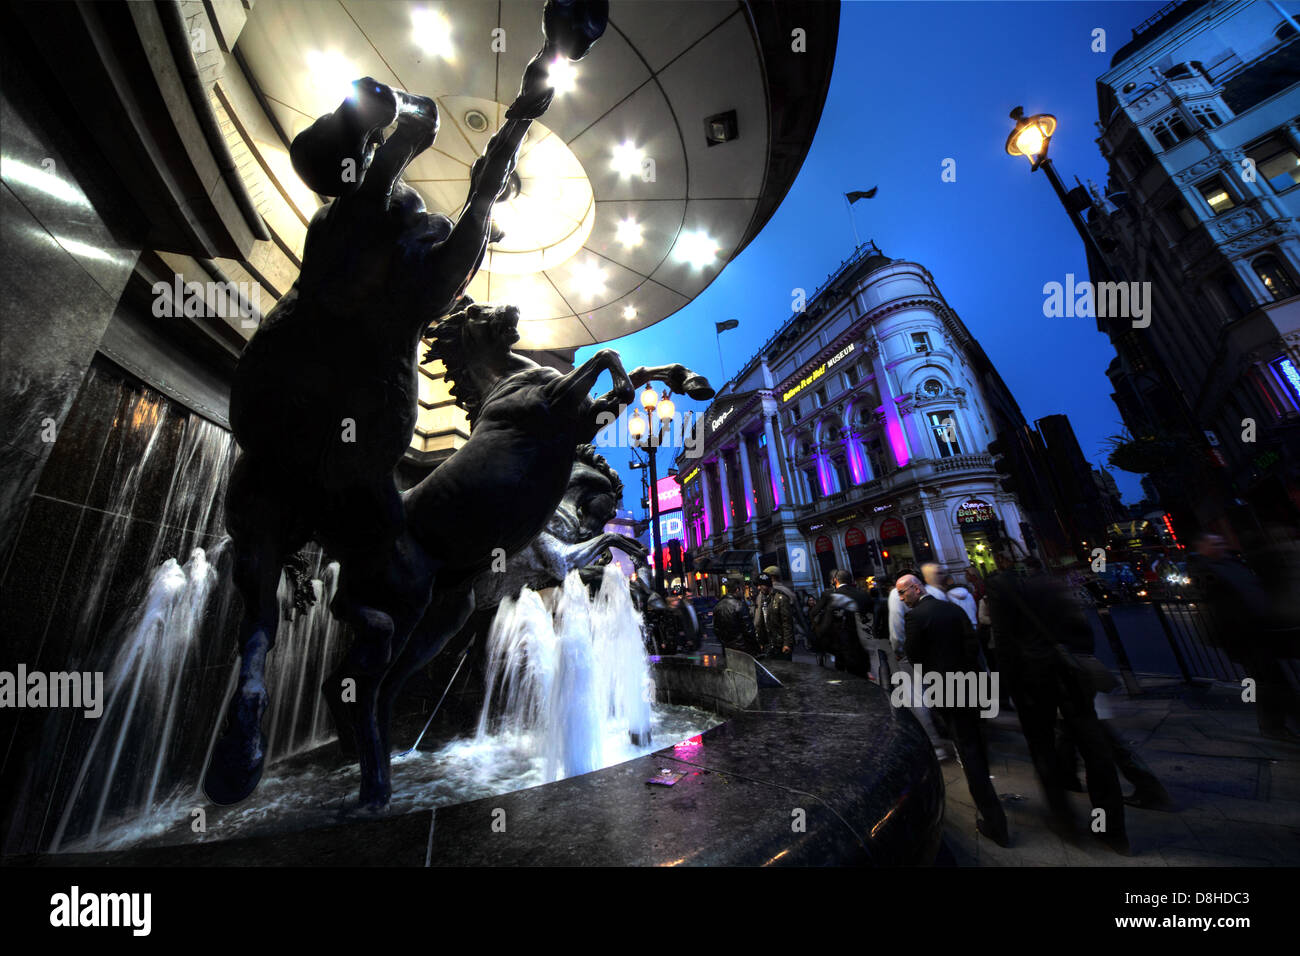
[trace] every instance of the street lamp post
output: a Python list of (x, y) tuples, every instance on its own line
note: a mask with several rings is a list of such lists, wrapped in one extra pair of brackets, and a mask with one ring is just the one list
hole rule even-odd
[(1017, 123), (1006, 142), (1006, 152), (1013, 156), (1024, 156), (1029, 160), (1032, 171), (1042, 168), (1059, 200), (1094, 260), (1093, 267), (1102, 273), (1103, 281), (1113, 281), (1109, 264), (1082, 218), (1077, 205), (1071, 201), (1070, 196), (1047, 154), (1057, 123), (1056, 118), (1051, 114), (1036, 114), (1030, 117), (1024, 116), (1022, 107), (1018, 106), (1009, 115)]
[[(1052, 114), (1036, 114), (1026, 118), (1022, 107), (1018, 106), (1009, 115), (1016, 123), (1006, 142), (1006, 152), (1013, 156), (1023, 156), (1029, 160), (1032, 171), (1042, 168), (1062, 205), (1085, 245), (1088, 255), (1090, 271), (1098, 273), (1103, 282), (1123, 281), (1126, 277), (1112, 267), (1080, 213), (1083, 204), (1073, 202), (1047, 154), (1057, 123)], [(1169, 396), (1173, 397), (1179, 426), (1193, 443), (1199, 445), (1202, 433), (1192, 410), (1166, 365), (1161, 362), (1153, 362), (1154, 371)], [(1225, 498), (1231, 498), (1217, 475), (1210, 481)], [(1192, 516), (1195, 512), (1188, 500), (1186, 514)], [(1114, 342), (1115, 332), (1113, 325), (1108, 331)]]
[[(634, 408), (629, 424), (629, 432), (633, 445), (647, 452), (650, 486), (648, 494), (654, 562), (654, 586), (656, 593), (663, 595), (664, 588), (663, 559), (659, 523), (656, 455), (658, 446), (664, 441), (664, 432), (676, 410), (666, 388), (661, 396), (657, 396), (653, 388), (648, 385), (641, 395), (641, 405), (645, 410), (645, 419), (641, 419), (641, 408)], [(659, 421), (658, 428), (649, 427), (657, 410)]]

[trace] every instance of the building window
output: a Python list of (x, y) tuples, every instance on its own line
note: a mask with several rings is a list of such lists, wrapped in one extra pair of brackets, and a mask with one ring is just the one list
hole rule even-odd
[(844, 461), (836, 459), (834, 463), (835, 472), (839, 483), (839, 489), (843, 491), (847, 491), (853, 486), (849, 476), (849, 472)]
[(1215, 177), (1197, 186), (1199, 193), (1216, 216), (1235, 207), (1236, 204), (1226, 186), (1219, 177)]
[(852, 388), (856, 386), (860, 380), (858, 368), (856, 365), (851, 365), (845, 370), (844, 375), (847, 388)]
[(1152, 125), (1151, 130), (1162, 149), (1169, 149), (1190, 136), (1192, 132), (1180, 113), (1175, 114)]
[(929, 412), (929, 422), (934, 433), (940, 456), (945, 458), (961, 454), (958, 438), (956, 424), (952, 410)]
[(1144, 141), (1136, 135), (1132, 141), (1121, 150), (1121, 157), (1129, 172), (1129, 179), (1136, 179), (1150, 167), (1154, 161), (1154, 157)]
[(1170, 233), (1175, 238), (1180, 238), (1197, 225), (1197, 218), (1181, 197), (1173, 200), (1164, 206), (1162, 211)]
[(815, 469), (810, 468), (803, 472), (810, 494), (810, 500), (815, 502), (822, 496), (817, 474)]
[(1296, 295), (1298, 291), (1296, 284), (1277, 256), (1270, 253), (1258, 257), (1252, 261), (1251, 266), (1274, 300), (1279, 301)]
[(927, 353), (931, 351), (930, 339), (928, 333), (924, 332), (913, 332), (911, 338), (915, 353)]
[(887, 459), (883, 450), (882, 441), (878, 436), (866, 442), (865, 447), (866, 453), (874, 476), (881, 477), (888, 471)]
[(820, 408), (825, 406), (827, 402), (827, 395), (824, 386), (814, 392), (814, 398), (816, 407)]
[(1213, 129), (1222, 125), (1222, 120), (1214, 106), (1206, 104), (1201, 105), (1195, 105), (1190, 108), (1190, 111), (1202, 128), (1209, 129)]
[(931, 378), (925, 381), (922, 387), (924, 392), (928, 395), (933, 397), (941, 394), (943, 390), (943, 385), (939, 380)]
[(1285, 41), (1296, 35), (1297, 31), (1288, 21), (1282, 21), (1274, 31), (1273, 35), (1280, 43)]
[(795, 402), (790, 408), (788, 413), (789, 417), (789, 425), (793, 428), (801, 416), (798, 402)]
[(1295, 149), (1278, 136), (1273, 136), (1245, 150), (1247, 157), (1254, 161), (1257, 177), (1269, 183), (1273, 190), (1280, 193), (1300, 183), (1300, 158)]

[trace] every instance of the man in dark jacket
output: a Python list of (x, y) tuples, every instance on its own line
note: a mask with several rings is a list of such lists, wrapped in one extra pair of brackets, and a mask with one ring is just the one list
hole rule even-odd
[[(980, 671), (975, 650), (977, 643), (968, 617), (960, 607), (927, 594), (924, 584), (914, 574), (904, 573), (895, 583), (900, 596), (909, 609), (905, 619), (905, 653), (908, 660), (921, 666), (923, 672), (943, 675), (954, 674), (977, 675)], [(980, 721), (979, 702), (944, 700), (941, 706), (932, 708), (932, 714), (941, 725), (946, 725), (958, 748), (968, 787), (979, 813), (976, 823), (977, 830), (1004, 848), (1010, 844), (1007, 821), (989, 774), (987, 747)]]
[(796, 644), (802, 644), (806, 649), (810, 649), (810, 627), (806, 605), (780, 577), (780, 569), (774, 565), (763, 568), (762, 573), (771, 577), (773, 590), (782, 593), (789, 599), (794, 633), (794, 640)]
[(1007, 684), (1038, 776), (1058, 831), (1072, 835), (1075, 823), (1065, 793), (1070, 775), (1060, 765), (1055, 743), (1056, 716), (1059, 709), (1066, 731), (1083, 757), (1092, 807), (1105, 811), (1105, 829), (1097, 833), (1104, 843), (1122, 855), (1129, 855), (1122, 790), (1109, 741), (1093, 706), (1094, 688), (1090, 677), (1071, 652), (1092, 653), (1094, 637), (1081, 609), (1064, 588), (1044, 573), (1036, 559), (1025, 562), (1031, 573), (1023, 577), (1006, 571), (988, 578), (986, 596), (996, 642), (1001, 677)]
[(1215, 641), (1233, 658), (1240, 661), (1247, 674), (1256, 681), (1256, 718), (1261, 735), (1296, 743), (1300, 738), (1285, 724), (1289, 712), (1300, 718), (1300, 705), (1279, 662), (1281, 623), (1272, 612), (1272, 599), (1252, 570), (1230, 556), (1224, 539), (1217, 534), (1205, 533), (1196, 537), (1187, 565), (1194, 586), (1203, 598), (1203, 610)]
[(765, 656), (791, 661), (794, 641), (793, 611), (790, 600), (785, 592), (774, 589), (771, 577), (765, 573), (758, 576), (756, 606), (754, 618), (756, 634)]
[(733, 648), (755, 656), (761, 651), (755, 634), (751, 611), (741, 598), (744, 585), (739, 575), (728, 578), (726, 595), (713, 608), (713, 627), (715, 638), (726, 648)]
[(821, 644), (834, 654), (837, 670), (843, 670), (865, 679), (870, 678), (871, 664), (868, 655), (866, 640), (870, 632), (869, 617), (874, 605), (868, 595), (853, 585), (851, 575), (843, 569), (834, 569), (831, 574), (832, 587), (823, 592), (812, 612), (813, 627)]

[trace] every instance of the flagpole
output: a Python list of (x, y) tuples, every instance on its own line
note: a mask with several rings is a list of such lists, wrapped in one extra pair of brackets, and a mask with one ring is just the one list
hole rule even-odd
[(860, 244), (860, 240), (852, 210), (852, 204), (848, 199), (847, 194), (842, 194), (846, 205), (846, 210), (848, 213), (853, 231), (855, 242), (855, 251)]
[(722, 382), (726, 383), (727, 379), (720, 343), (720, 335), (715, 322), (715, 340), (717, 344), (719, 357), (720, 369), (722, 373)]

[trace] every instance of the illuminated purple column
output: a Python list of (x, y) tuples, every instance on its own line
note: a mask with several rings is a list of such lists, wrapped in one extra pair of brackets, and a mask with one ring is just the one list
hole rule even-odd
[(723, 526), (721, 530), (726, 531), (731, 525), (731, 493), (725, 456), (725, 451), (720, 449), (717, 461), (718, 479)]
[(745, 504), (744, 512), (747, 521), (754, 517), (754, 488), (751, 473), (751, 468), (748, 451), (748, 446), (745, 436), (742, 432), (738, 437), (739, 442), (738, 453), (741, 469), (741, 474)]
[(901, 468), (907, 465), (912, 456), (902, 420), (896, 402), (892, 384), (885, 369), (878, 345), (872, 352), (871, 360), (885, 418), (885, 431), (891, 453), (897, 466)]
[(771, 482), (772, 498), (774, 510), (780, 508), (784, 497), (779, 486), (784, 477), (784, 463), (777, 451), (777, 441), (774, 430), (771, 416), (764, 418), (765, 436)]
[(704, 538), (709, 538), (712, 534), (712, 494), (710, 474), (706, 464), (701, 462), (699, 468), (699, 479), (701, 483), (701, 494), (703, 505), (702, 517)]

